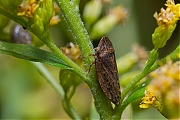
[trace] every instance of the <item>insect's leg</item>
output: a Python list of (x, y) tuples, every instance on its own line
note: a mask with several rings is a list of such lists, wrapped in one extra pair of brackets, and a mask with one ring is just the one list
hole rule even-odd
[(91, 63), (87, 73), (86, 76), (87, 77), (90, 72), (92, 65), (96, 64), (95, 63), (95, 61)]
[[(95, 63), (95, 61), (91, 63), (87, 73), (86, 76), (87, 77), (90, 72), (92, 65), (96, 64)], [(87, 56), (95, 56), (95, 54), (90, 54)]]

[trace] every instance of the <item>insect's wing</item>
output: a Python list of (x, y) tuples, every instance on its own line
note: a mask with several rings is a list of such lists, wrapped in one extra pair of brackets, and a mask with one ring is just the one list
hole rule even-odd
[(105, 77), (103, 78), (106, 78), (107, 86), (109, 89), (109, 93), (110, 91), (111, 97), (109, 99), (111, 98), (112, 102), (116, 104), (116, 105), (119, 104), (120, 98), (120, 90), (119, 79), (117, 69), (115, 58), (115, 57), (114, 53), (109, 53), (107, 58), (110, 58), (108, 59), (102, 59), (102, 70), (103, 68), (105, 72), (106, 71), (104, 75)]
[(108, 98), (109, 99), (115, 104), (118, 105), (120, 100), (120, 88), (118, 76), (116, 64), (113, 63), (117, 63), (116, 62), (114, 58), (114, 54), (112, 53), (108, 54), (106, 57), (100, 58), (102, 59), (96, 58), (95, 64), (96, 66), (96, 71), (98, 80), (101, 87), (103, 91)]
[(100, 85), (104, 93), (114, 104), (119, 105), (120, 97), (120, 87), (119, 83), (118, 74), (116, 63), (115, 55), (114, 53), (114, 49), (111, 42), (108, 38), (109, 37), (103, 37), (100, 42), (97, 48), (96, 49), (95, 60), (96, 74)]

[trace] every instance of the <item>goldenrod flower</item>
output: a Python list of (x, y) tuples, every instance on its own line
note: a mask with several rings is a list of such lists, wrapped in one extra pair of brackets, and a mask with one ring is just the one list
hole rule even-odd
[(157, 20), (158, 26), (155, 30), (152, 36), (152, 41), (155, 47), (156, 48), (160, 48), (164, 46), (169, 38), (170, 38), (173, 32), (176, 27), (176, 24), (180, 17), (180, 4), (176, 4), (175, 5), (174, 0), (167, 0), (167, 4), (164, 4), (168, 7), (166, 9), (162, 8), (161, 9), (160, 13), (158, 15), (157, 11), (154, 15), (155, 19)]
[(180, 4), (176, 4), (175, 5), (174, 0), (167, 0), (167, 4), (164, 5), (168, 6), (169, 9), (170, 7), (171, 11), (173, 11), (175, 19), (178, 19), (180, 16)]
[(81, 66), (83, 66), (83, 63), (81, 53), (79, 48), (78, 45), (74, 44), (71, 42), (64, 47), (62, 47), (60, 48), (63, 54), (64, 54), (69, 58), (76, 63)]
[(78, 46), (77, 45), (72, 43), (71, 41), (70, 43), (66, 45), (66, 46), (61, 48), (61, 50), (63, 53), (64, 54), (69, 58), (74, 61), (74, 60), (79, 59), (83, 59), (81, 57), (81, 53)]
[(25, 16), (27, 18), (29, 26), (31, 27), (31, 31), (33, 31), (33, 33), (37, 36), (41, 35), (45, 32), (43, 31), (49, 30), (50, 19), (52, 18), (53, 14), (53, 4), (52, 0), (27, 0), (25, 1), (20, 5), (18, 14), (17, 15), (21, 16)]
[(139, 107), (142, 108), (150, 108), (148, 107), (152, 106), (156, 108), (160, 111), (162, 111), (161, 99), (156, 96), (154, 92), (150, 90), (146, 90), (145, 93), (145, 97), (142, 98), (142, 102), (141, 102)]
[(142, 98), (142, 101), (140, 105), (141, 108), (147, 108), (151, 105), (154, 107), (166, 117), (169, 119), (176, 119), (180, 118), (179, 112), (180, 106), (180, 87), (179, 89), (180, 83), (180, 61), (173, 63), (172, 61), (168, 61), (168, 63), (155, 71), (152, 73), (150, 74), (154, 77), (153, 78), (150, 83), (147, 87), (147, 89), (145, 93), (145, 97)]
[(33, 17), (33, 14), (39, 6), (40, 2), (44, 1), (42, 0), (28, 0), (24, 2), (19, 6), (19, 11), (17, 15), (20, 16)]
[(174, 0), (167, 0), (167, 4), (164, 4), (167, 6), (166, 10), (163, 8), (161, 8), (161, 11), (158, 15), (157, 11), (154, 15), (154, 16), (157, 21), (158, 25), (168, 25), (166, 26), (174, 24), (179, 20), (180, 16), (180, 4), (176, 4), (175, 6)]

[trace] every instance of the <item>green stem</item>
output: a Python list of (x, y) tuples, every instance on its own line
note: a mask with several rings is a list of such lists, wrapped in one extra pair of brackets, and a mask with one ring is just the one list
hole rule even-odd
[(89, 68), (89, 66), (94, 60), (95, 59), (91, 56), (88, 55), (95, 53), (94, 52), (93, 47), (87, 32), (84, 26), (79, 13), (74, 4), (71, 4), (71, 1), (67, 0), (56, 0), (57, 3), (63, 14), (65, 20), (69, 26), (76, 41), (79, 46), (82, 56), (83, 56), (86, 69), (87, 72)]
[(104, 94), (100, 88), (99, 84), (97, 82), (95, 83), (92, 82), (89, 86), (91, 90), (92, 94), (94, 98), (94, 101), (96, 109), (99, 114), (101, 119), (104, 120), (112, 120), (113, 116), (113, 109), (110, 102)]
[[(43, 65), (44, 64), (32, 62), (32, 64), (36, 67), (38, 71), (42, 76), (43, 77), (44, 77), (47, 82), (56, 90), (63, 100), (66, 99), (64, 98), (65, 94), (63, 89), (59, 84), (53, 77), (50, 73)], [(80, 119), (79, 115), (77, 113), (74, 109), (72, 105), (68, 102), (68, 103), (66, 102), (64, 103), (68, 105), (66, 105), (68, 108), (68, 112), (70, 116), (74, 119)]]
[[(120, 102), (122, 103), (125, 97), (131, 89), (132, 87), (133, 89), (133, 86), (137, 83), (148, 74), (149, 74), (149, 70), (151, 67), (155, 62), (158, 56), (157, 49), (153, 49), (150, 53), (148, 61), (146, 63), (144, 68), (140, 74), (138, 75), (132, 80), (131, 81), (129, 84), (127, 84), (123, 91), (121, 96), (121, 100)], [(123, 112), (120, 110), (124, 110), (121, 108), (121, 106), (117, 107), (115, 109), (115, 115)], [(119, 116), (116, 117), (119, 118)]]
[(174, 61), (179, 59), (180, 57), (177, 56), (180, 55), (180, 45), (178, 45), (176, 49), (171, 53), (170, 54), (170, 55), (166, 56), (168, 57), (165, 57), (154, 64), (149, 71), (151, 72), (152, 71), (160, 67), (160, 65), (165, 64), (169, 58)]
[(43, 40), (44, 43), (55, 53), (64, 61), (71, 67), (73, 68), (72, 71), (79, 75), (84, 81), (88, 83), (86, 76), (86, 72), (75, 63), (62, 53), (59, 49), (54, 43), (51, 38), (50, 35), (49, 31), (48, 30), (45, 34), (44, 32), (44, 36), (42, 36), (38, 37), (42, 40)]
[[(86, 70), (87, 71), (89, 70), (90, 64), (94, 62), (94, 60), (93, 56), (89, 56), (89, 55), (94, 54), (94, 50), (92, 44), (88, 35), (87, 31), (84, 26), (79, 13), (75, 6), (72, 3), (71, 5), (71, 1), (67, 0), (56, 0), (57, 4), (58, 4), (60, 9), (64, 16), (65, 21), (66, 21), (69, 26), (76, 41), (79, 46), (82, 56), (83, 56)], [(112, 119), (112, 107), (109, 101), (100, 88), (96, 78), (95, 71), (94, 67), (92, 67), (90, 72), (88, 75), (88, 80), (89, 80), (88, 84), (90, 88), (92, 93), (95, 100), (95, 105), (99, 114), (100, 114), (101, 119)]]
[(121, 103), (122, 102), (127, 94), (136, 83), (138, 82), (149, 73), (149, 70), (151, 67), (155, 62), (158, 56), (157, 49), (153, 49), (150, 53), (148, 61), (146, 63), (144, 68), (140, 74), (138, 75), (128, 84), (127, 85), (122, 93), (121, 99)]
[[(49, 31), (45, 31), (44, 35), (40, 36), (35, 33), (34, 34), (40, 39), (53, 51), (63, 60), (74, 69), (72, 71), (79, 75), (85, 82), (88, 82), (86, 78), (86, 73), (76, 64), (63, 54), (57, 47), (53, 42), (50, 37), (50, 35)], [(33, 31), (31, 31), (31, 29), (28, 25), (26, 20), (22, 19), (11, 14), (0, 7), (0, 13), (6, 16), (20, 24), (25, 27), (30, 31), (33, 33)]]
[(1, 14), (7, 17), (20, 24), (24, 27), (25, 27), (29, 30), (30, 30), (30, 26), (27, 24), (27, 20), (26, 20), (21, 17), (16, 16), (12, 14), (0, 7), (0, 14)]
[[(130, 90), (132, 86), (133, 86), (143, 78), (151, 72), (156, 69), (160, 67), (160, 65), (164, 64), (166, 63), (168, 58), (170, 58), (172, 60), (177, 60), (179, 59), (178, 55), (180, 54), (179, 50), (180, 52), (180, 45), (178, 45), (178, 47), (168, 56), (162, 59), (157, 62), (154, 61), (156, 60), (155, 57), (156, 59), (158, 55), (157, 50), (152, 50), (150, 54), (150, 56), (145, 66), (145, 67), (142, 72), (138, 75), (127, 85), (122, 94), (122, 97), (121, 102), (123, 102), (124, 97), (125, 97)], [(116, 116), (116, 119), (120, 119), (120, 118), (122, 114), (123, 111), (127, 105), (125, 107), (122, 103), (121, 106), (120, 107), (116, 107), (115, 110), (115, 114), (119, 114), (120, 116)]]
[(79, 8), (80, 0), (72, 0), (74, 4), (78, 11), (79, 11)]
[(62, 101), (62, 104), (64, 108), (64, 109), (71, 118), (75, 120), (81, 120), (80, 116), (78, 115), (69, 101), (70, 100), (66, 98), (66, 95)]
[(63, 89), (59, 84), (53, 77), (49, 72), (43, 65), (42, 63), (35, 62), (31, 62), (37, 69), (38, 71), (45, 79), (59, 94), (61, 97), (62, 98), (63, 98), (65, 94)]

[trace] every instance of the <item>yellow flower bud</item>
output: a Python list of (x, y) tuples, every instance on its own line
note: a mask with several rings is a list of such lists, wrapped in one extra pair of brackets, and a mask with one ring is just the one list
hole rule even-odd
[(24, 2), (20, 5), (19, 11), (17, 15), (21, 16), (25, 16), (27, 18), (32, 29), (32, 32), (34, 32), (34, 34), (38, 35), (42, 35), (44, 32), (45, 31), (49, 29), (50, 19), (52, 18), (54, 9), (53, 8), (53, 4), (52, 0), (28, 0)]
[(37, 15), (35, 15), (32, 20), (32, 21), (29, 22), (32, 24), (31, 27), (32, 31), (37, 35), (42, 35), (44, 32), (44, 26), (42, 22), (40, 17)]
[(165, 46), (167, 41), (171, 36), (173, 32), (176, 27), (176, 24), (172, 25), (167, 26), (169, 27), (162, 25), (161, 25), (157, 27), (152, 35), (152, 41), (155, 48), (161, 48)]
[(54, 10), (53, 5), (53, 4), (52, 0), (43, 0), (40, 4), (35, 13), (34, 14), (40, 17), (46, 31), (46, 29), (49, 29), (50, 19), (52, 18)]

